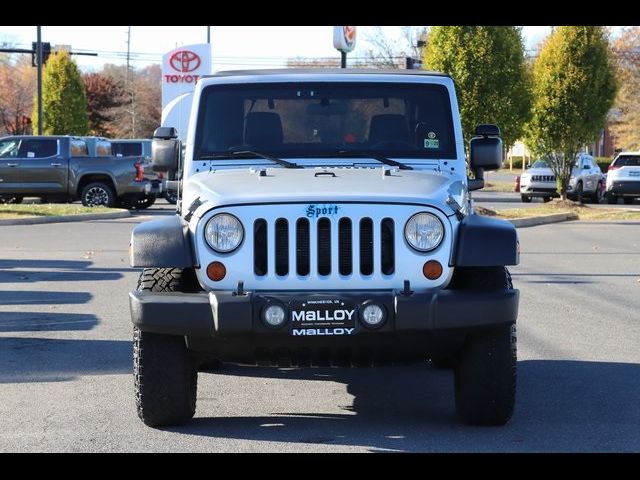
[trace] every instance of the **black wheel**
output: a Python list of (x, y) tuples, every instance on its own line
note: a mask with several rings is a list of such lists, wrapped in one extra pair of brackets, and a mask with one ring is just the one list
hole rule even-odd
[(593, 204), (598, 204), (602, 202), (603, 198), (603, 183), (599, 182), (593, 195), (591, 199)]
[(543, 202), (546, 203), (550, 202), (552, 199), (552, 197), (543, 197)]
[(606, 195), (606, 200), (607, 204), (617, 204), (618, 200), (618, 199), (615, 195), (609, 194)]
[[(512, 416), (515, 402), (516, 382), (516, 324), (506, 324), (469, 335), (464, 344), (454, 371), (456, 407), (458, 416), (466, 423), (480, 425), (504, 425)], [(456, 269), (453, 280), (455, 288), (469, 290), (490, 290), (512, 288), (511, 278), (507, 269), (503, 267), (477, 268)]]
[(530, 203), (532, 200), (533, 199), (529, 196), (525, 195), (521, 195), (521, 201), (524, 203)]
[(580, 203), (580, 204), (584, 203), (583, 189), (583, 185), (582, 182), (578, 182), (576, 186), (575, 195), (576, 202)]
[(170, 191), (166, 191), (163, 193), (163, 197), (170, 203), (175, 205), (176, 204), (177, 204), (178, 193), (175, 189)]
[[(184, 337), (143, 332), (134, 326), (134, 348), (133, 353), (135, 394), (138, 416), (146, 425), (154, 427), (184, 424), (195, 415), (197, 388), (197, 365), (195, 360), (187, 349)], [(160, 268), (158, 269), (145, 269), (140, 276), (137, 289), (141, 291), (166, 292), (194, 292), (199, 288), (193, 269)]]
[(89, 207), (103, 206), (111, 209), (115, 204), (115, 195), (112, 187), (102, 182), (93, 182), (88, 184), (83, 188), (80, 196), (83, 205)]
[(622, 200), (624, 200), (624, 204), (628, 205), (633, 203), (634, 199), (633, 197), (626, 197)]
[(24, 197), (20, 196), (8, 195), (0, 195), (0, 204), (18, 204), (22, 203)]

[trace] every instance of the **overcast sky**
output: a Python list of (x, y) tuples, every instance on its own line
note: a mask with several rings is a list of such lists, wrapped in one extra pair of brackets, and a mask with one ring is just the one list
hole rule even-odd
[[(332, 47), (332, 26), (290, 26), (246, 27), (210, 26), (214, 70), (239, 68), (280, 67), (288, 57), (339, 57), (339, 53)], [(73, 51), (98, 52), (98, 57), (76, 56), (76, 61), (83, 70), (99, 69), (104, 63), (125, 63), (128, 26), (42, 26), (42, 40), (53, 45), (69, 45)], [(143, 67), (153, 63), (160, 63), (162, 54), (179, 46), (197, 43), (205, 43), (207, 39), (207, 26), (131, 26), (130, 46), (132, 64), (137, 67)], [(31, 48), (31, 42), (36, 40), (36, 26), (0, 26), (0, 44), (7, 43), (23, 48)], [(524, 26), (523, 31), (526, 49), (533, 49), (551, 31), (549, 26)], [(371, 34), (372, 27), (360, 26), (357, 33), (356, 49), (349, 56), (354, 57), (363, 56), (370, 46), (365, 39)], [(401, 27), (383, 27), (386, 36), (400, 42)], [(614, 27), (614, 35), (620, 31), (620, 27)]]

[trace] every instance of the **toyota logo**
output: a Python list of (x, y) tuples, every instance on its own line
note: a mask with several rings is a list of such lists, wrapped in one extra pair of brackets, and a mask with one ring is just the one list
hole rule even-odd
[(191, 72), (197, 69), (201, 64), (201, 60), (199, 56), (194, 52), (187, 50), (180, 50), (173, 53), (170, 58), (169, 61), (170, 66), (175, 70), (179, 72)]

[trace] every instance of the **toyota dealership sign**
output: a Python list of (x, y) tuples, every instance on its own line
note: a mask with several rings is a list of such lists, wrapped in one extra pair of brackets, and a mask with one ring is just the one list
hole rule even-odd
[(192, 97), (196, 82), (200, 76), (212, 74), (211, 49), (211, 44), (196, 44), (177, 48), (167, 53), (163, 57), (162, 84), (162, 126), (177, 127), (180, 138), (184, 139), (190, 114)]

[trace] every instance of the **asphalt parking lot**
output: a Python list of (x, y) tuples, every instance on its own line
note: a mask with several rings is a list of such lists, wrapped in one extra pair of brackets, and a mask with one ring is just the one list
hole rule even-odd
[(214, 373), (200, 373), (197, 416), (188, 426), (159, 430), (147, 428), (136, 417), (133, 394), (131, 330), (126, 292), (134, 288), (139, 271), (128, 266), (127, 251), (130, 230), (143, 218), (170, 214), (170, 207), (163, 202), (131, 218), (73, 223), (2, 227), (0, 250), (0, 384), (2, 389), (0, 451), (114, 451), (267, 452), (312, 451), (335, 452), (383, 451), (546, 452), (640, 452), (640, 349), (640, 261), (640, 222), (570, 222), (520, 229), (521, 265), (512, 268), (515, 287), (520, 289), (518, 390), (515, 416), (507, 426), (499, 428), (468, 427), (458, 422), (454, 412), (452, 375), (425, 365), (377, 369), (269, 369), (229, 367)]

